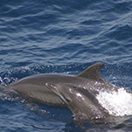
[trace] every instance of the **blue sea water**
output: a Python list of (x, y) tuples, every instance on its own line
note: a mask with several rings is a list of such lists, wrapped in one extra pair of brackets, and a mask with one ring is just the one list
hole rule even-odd
[[(0, 84), (3, 85), (9, 84), (22, 78), (28, 76), (43, 73), (60, 73), (76, 75), (95, 62), (104, 62), (105, 66), (102, 70), (102, 76), (107, 80), (112, 83), (130, 90), (132, 90), (132, 15), (132, 0), (113, 0), (109, 1), (101, 0), (100, 1), (96, 0), (41, 0), (37, 1), (29, 0), (1, 0), (0, 3), (0, 74)], [(98, 128), (90, 126), (84, 130), (80, 129), (73, 121), (72, 114), (68, 108), (56, 108), (34, 103), (30, 103), (16, 94), (13, 96), (11, 95), (12, 91), (7, 91), (3, 88), (1, 88), (0, 97), (0, 132), (17, 132), (15, 131), (24, 132), (62, 132), (93, 131), (132, 131), (132, 117), (127, 121), (115, 128), (108, 128), (105, 130), (101, 130)]]

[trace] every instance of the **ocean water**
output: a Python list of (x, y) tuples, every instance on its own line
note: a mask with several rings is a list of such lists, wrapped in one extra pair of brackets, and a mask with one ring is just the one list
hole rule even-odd
[[(96, 0), (41, 0), (37, 1), (27, 0), (1, 0), (0, 3), (0, 74), (0, 84), (5, 85), (9, 84), (22, 78), (31, 75), (43, 73), (60, 73), (76, 75), (92, 64), (99, 62), (104, 62), (105, 66), (101, 72), (103, 77), (110, 82), (114, 84), (129, 90), (132, 91), (132, 16), (132, 0), (113, 0), (109, 1), (101, 0), (100, 1)], [(1, 85), (0, 92), (0, 132), (17, 132), (15, 131), (24, 132), (62, 132), (91, 131), (95, 132), (99, 131), (116, 132), (132, 131), (132, 118), (131, 116), (121, 124), (113, 128), (107, 128), (103, 130), (99, 128), (88, 125), (86, 129), (82, 130), (73, 120), (72, 114), (68, 108), (56, 108), (34, 103), (30, 103), (12, 91), (5, 90)]]

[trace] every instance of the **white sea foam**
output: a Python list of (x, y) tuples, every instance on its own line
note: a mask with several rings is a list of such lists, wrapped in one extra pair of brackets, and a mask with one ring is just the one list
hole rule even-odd
[(124, 88), (120, 88), (120, 89), (117, 90), (119, 91), (113, 91), (110, 93), (101, 91), (97, 96), (97, 98), (100, 104), (107, 110), (108, 110), (109, 114), (114, 115), (112, 116), (117, 116), (132, 115), (132, 94), (127, 92)]

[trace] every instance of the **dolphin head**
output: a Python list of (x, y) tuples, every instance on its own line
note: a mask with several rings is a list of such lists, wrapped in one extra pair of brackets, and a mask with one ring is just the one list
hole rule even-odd
[(52, 83), (46, 83), (46, 86), (61, 98), (67, 105), (72, 112), (74, 116), (74, 120), (78, 122), (79, 121), (83, 121), (83, 122), (87, 120), (100, 119), (105, 118), (105, 114), (104, 110), (98, 102), (94, 94), (83, 88), (81, 88), (71, 84), (61, 83), (56, 84)]

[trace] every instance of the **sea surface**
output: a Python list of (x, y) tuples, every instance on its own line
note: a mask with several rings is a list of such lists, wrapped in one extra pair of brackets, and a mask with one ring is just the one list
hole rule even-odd
[[(116, 85), (132, 91), (132, 0), (108, 0), (110, 1), (102, 0), (37, 0), (0, 0), (0, 85), (7, 85), (29, 75), (34, 75), (44, 73), (57, 73), (77, 75), (89, 66), (97, 62), (102, 62), (106, 64), (101, 71), (103, 77), (108, 81)], [(129, 119), (116, 127), (112, 128), (108, 127), (104, 129), (88, 125), (86, 129), (81, 129), (78, 125), (74, 123), (72, 114), (68, 108), (57, 108), (29, 102), (23, 98), (19, 97), (15, 92), (6, 90), (0, 86), (0, 132), (85, 132), (101, 132), (105, 131), (110, 132), (132, 132), (132, 118), (130, 115)]]

